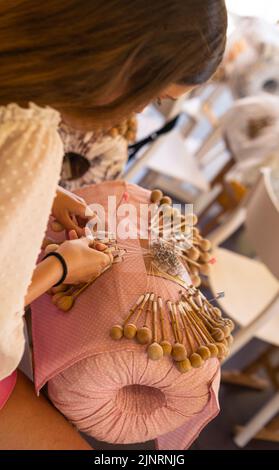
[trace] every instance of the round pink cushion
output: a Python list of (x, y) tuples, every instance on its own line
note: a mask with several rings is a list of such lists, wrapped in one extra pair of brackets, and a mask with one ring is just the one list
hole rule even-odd
[(101, 441), (120, 444), (142, 442), (156, 438), (176, 429), (191, 420), (191, 437), (199, 432), (201, 427), (200, 415), (210, 406), (212, 391), (212, 383), (219, 372), (219, 362), (215, 359), (208, 360), (200, 369), (193, 369), (185, 374), (180, 374), (167, 357), (158, 362), (149, 360), (144, 351), (119, 351), (114, 353), (97, 354), (82, 360), (60, 373), (48, 382), (48, 391), (50, 399), (54, 404), (77, 428)]

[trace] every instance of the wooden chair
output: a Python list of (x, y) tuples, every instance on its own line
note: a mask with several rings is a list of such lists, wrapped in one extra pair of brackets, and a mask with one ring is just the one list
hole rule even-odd
[[(215, 245), (213, 256), (217, 259), (217, 263), (212, 266), (209, 278), (209, 283), (214, 295), (221, 291), (225, 291), (225, 297), (218, 300), (220, 306), (240, 327), (239, 331), (235, 334), (234, 343), (231, 350), (231, 356), (237, 352), (255, 336), (275, 346), (279, 347), (279, 209), (279, 203), (273, 190), (269, 169), (265, 169), (262, 173), (261, 178), (249, 197), (238, 221), (245, 219), (246, 232), (261, 261), (248, 258), (217, 246), (216, 243), (223, 241), (220, 232), (210, 237)], [(279, 411), (279, 388), (275, 395), (265, 407), (247, 424), (239, 431), (234, 440), (237, 445), (242, 447), (262, 429)], [(225, 227), (223, 232), (228, 236), (230, 231)]]
[[(151, 178), (147, 177), (144, 181), (145, 186), (152, 179), (152, 187), (159, 187), (166, 193), (184, 202), (193, 202), (197, 195), (209, 192), (210, 186), (204, 170), (202, 155), (207, 153), (207, 146), (213, 146), (219, 140), (219, 116), (216, 115), (214, 107), (215, 102), (224, 91), (222, 87), (210, 84), (207, 88), (209, 90), (202, 89), (201, 96), (197, 93), (192, 97), (188, 99), (183, 98), (174, 103), (168, 102), (157, 108), (157, 111), (162, 113), (166, 120), (172, 119), (179, 112), (182, 116), (175, 130), (167, 135), (162, 136), (150, 145), (140, 158), (136, 159), (127, 169), (124, 176), (128, 181), (134, 181), (137, 176), (144, 168), (151, 172)], [(202, 121), (210, 129), (202, 139), (192, 138), (192, 134)], [(196, 145), (193, 149), (188, 145), (191, 141)], [(200, 152), (197, 159), (196, 151)]]

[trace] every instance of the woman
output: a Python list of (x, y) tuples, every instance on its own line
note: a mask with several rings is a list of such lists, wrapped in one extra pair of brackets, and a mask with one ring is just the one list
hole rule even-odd
[[(2, 392), (2, 409), (0, 417), (0, 447), (53, 448), (58, 426), (45, 407), (44, 418), (38, 421), (38, 403), (21, 376), (15, 385), (15, 375), (10, 376), (20, 360), (24, 344), (22, 328), (23, 307), (66, 276), (65, 282), (71, 283), (84, 281), (101, 272), (111, 261), (108, 256), (88, 246), (86, 238), (67, 241), (57, 251), (59, 259), (52, 255), (40, 263), (32, 275), (50, 212), (71, 231), (71, 239), (82, 235), (82, 229), (75, 224), (72, 215), (88, 215), (83, 201), (60, 190), (55, 198), (63, 154), (62, 144), (57, 129), (61, 119), (74, 128), (88, 129), (109, 127), (158, 97), (175, 99), (211, 77), (221, 60), (225, 45), (226, 25), (226, 8), (223, 0), (161, 0), (128, 2), (121, 0), (49, 0), (43, 3), (35, 0), (0, 1), (0, 180), (1, 188), (0, 199), (1, 227), (0, 250), (1, 281), (0, 288), (0, 379), (6, 379)], [(70, 433), (63, 424), (59, 428), (59, 446), (76, 448), (85, 446), (68, 437)], [(26, 442), (27, 429), (33, 430)]]

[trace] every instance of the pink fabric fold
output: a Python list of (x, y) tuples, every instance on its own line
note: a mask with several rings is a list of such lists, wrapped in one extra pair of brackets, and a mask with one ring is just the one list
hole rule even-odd
[(4, 379), (0, 381), (0, 410), (2, 409), (8, 400), (16, 384), (17, 377), (17, 373), (15, 370), (13, 373)]

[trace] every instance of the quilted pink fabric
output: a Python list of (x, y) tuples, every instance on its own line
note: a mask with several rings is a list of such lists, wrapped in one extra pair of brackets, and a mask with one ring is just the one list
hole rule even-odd
[[(148, 360), (144, 346), (125, 339), (115, 342), (108, 336), (111, 326), (122, 321), (137, 297), (147, 291), (152, 291), (164, 299), (178, 300), (181, 287), (171, 281), (147, 275), (138, 240), (125, 240), (130, 253), (123, 263), (116, 264), (104, 274), (78, 298), (73, 309), (66, 314), (58, 310), (52, 303), (48, 295), (43, 296), (32, 305), (35, 378), (37, 392), (47, 381), (50, 398), (66, 417), (80, 429), (100, 440), (115, 443), (125, 443), (140, 442), (159, 437), (157, 443), (160, 448), (186, 448), (204, 425), (218, 413), (219, 362), (215, 359), (208, 360), (200, 369), (195, 369), (184, 375), (180, 374), (169, 358), (163, 358), (159, 363)], [(138, 207), (140, 202), (149, 202), (149, 192), (137, 186), (121, 182), (107, 182), (77, 191), (90, 203), (97, 202), (106, 206), (107, 194), (116, 194), (118, 205), (125, 194), (129, 194), (129, 202)], [(177, 429), (176, 438), (172, 432)]]
[[(197, 370), (192, 370), (186, 375), (180, 374), (167, 357), (158, 362), (150, 361), (142, 351), (131, 351), (127, 350), (116, 353), (107, 353), (95, 355), (78, 362), (49, 381), (48, 388), (49, 396), (57, 408), (80, 430), (102, 441), (121, 444), (140, 442), (144, 442), (173, 431), (189, 422), (187, 433), (184, 433), (185, 448), (197, 433), (212, 416), (211, 405), (216, 412), (215, 405), (211, 399), (212, 382), (218, 378), (218, 360), (210, 360), (201, 368)], [(173, 442), (177, 447), (177, 441), (175, 437)]]

